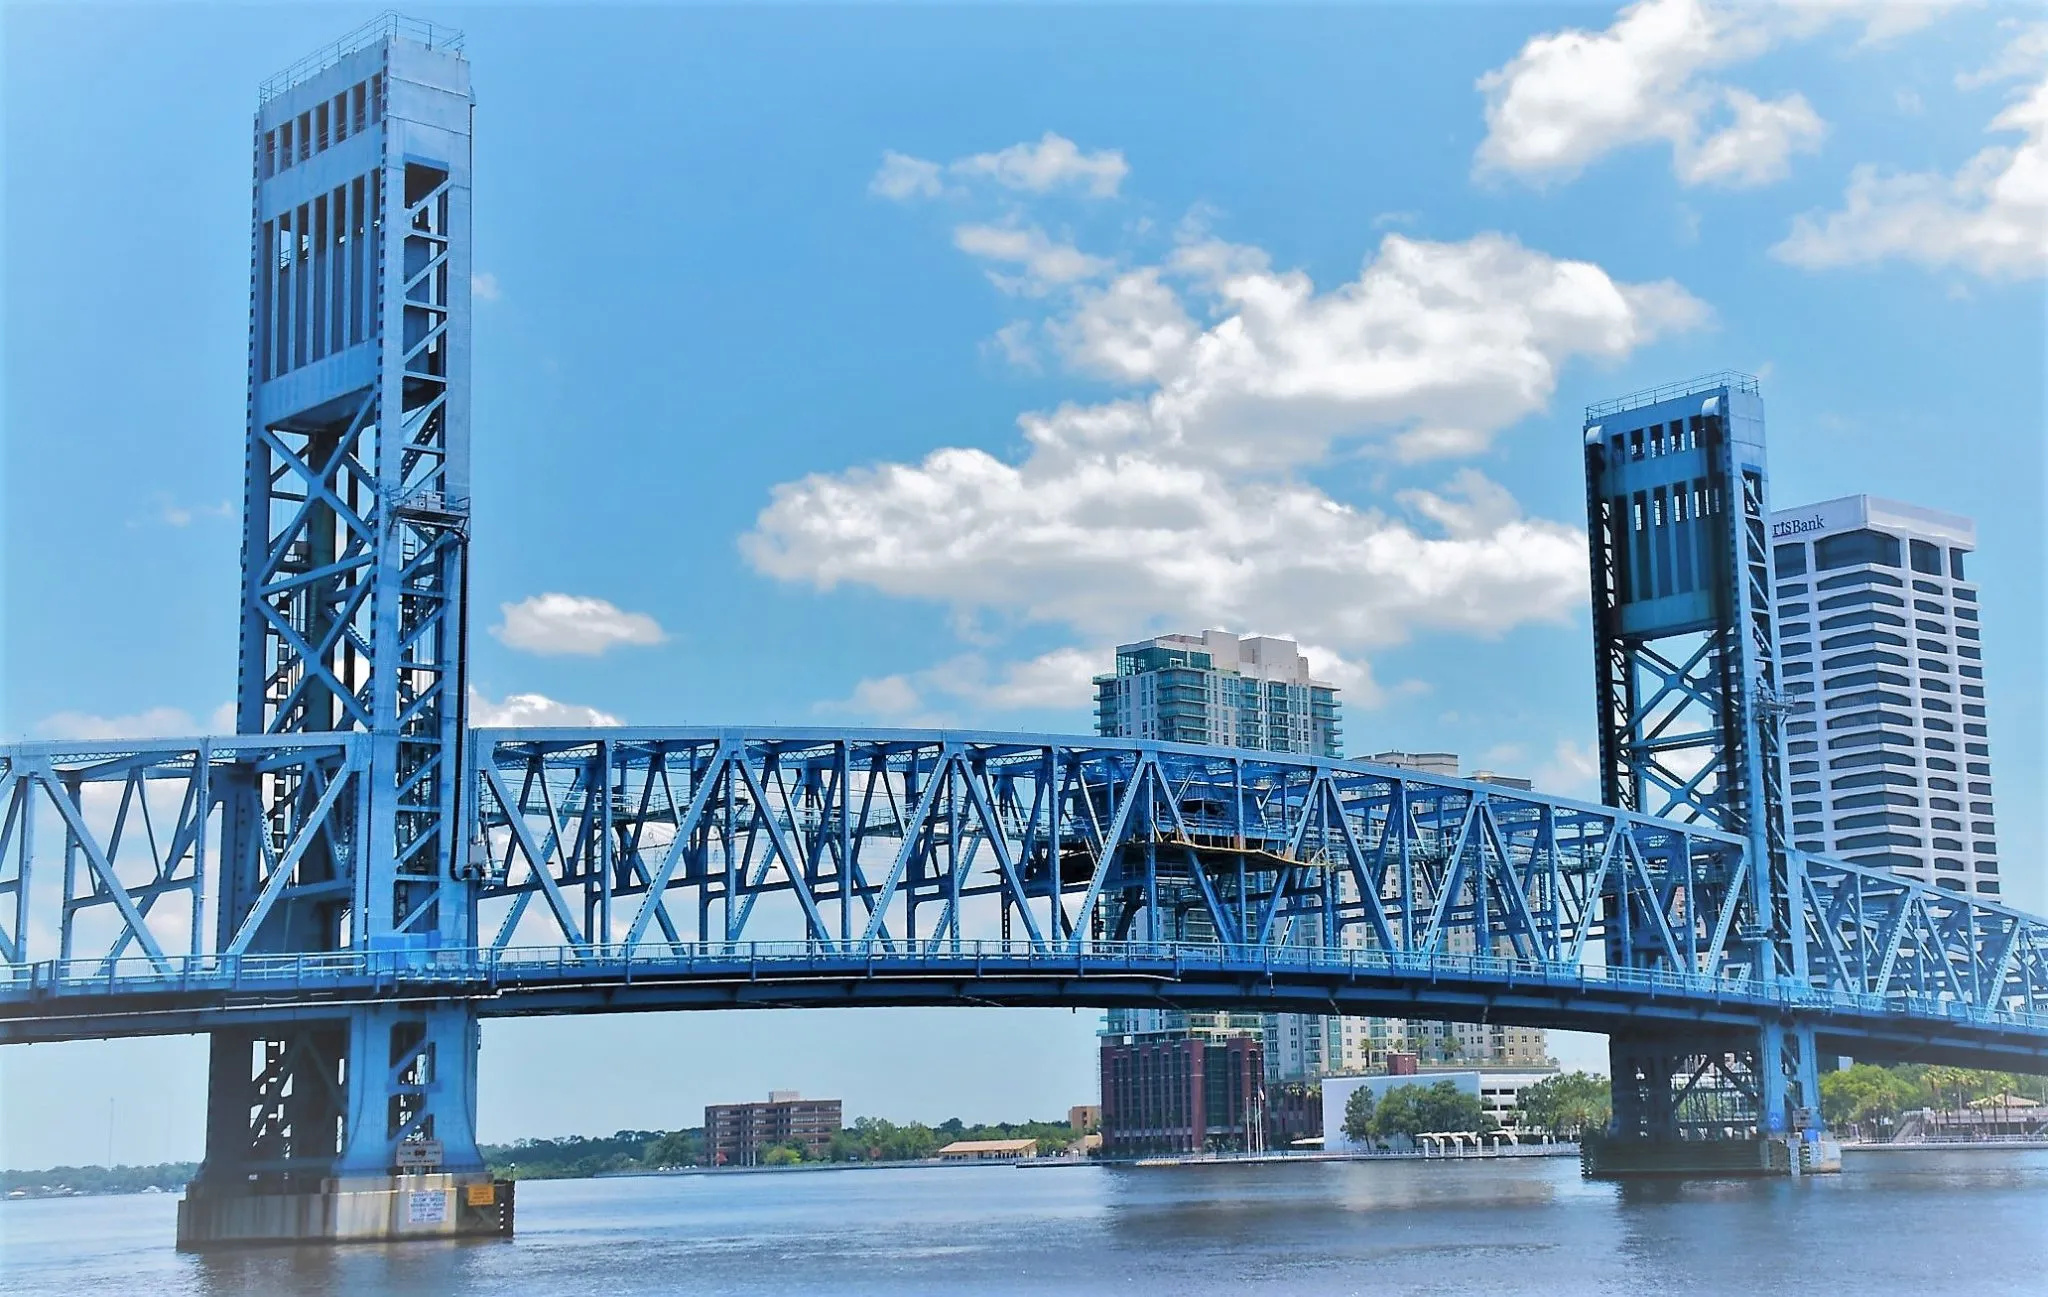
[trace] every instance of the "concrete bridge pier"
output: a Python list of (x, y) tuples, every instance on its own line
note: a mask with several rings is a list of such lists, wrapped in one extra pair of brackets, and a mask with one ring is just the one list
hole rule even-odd
[(238, 1245), (510, 1236), (514, 1218), (513, 1183), (493, 1180), (474, 1139), (478, 1020), (467, 1007), (378, 1006), (351, 1009), (344, 1017), (298, 1025), (286, 1032), (221, 1031), (213, 1033), (206, 1160), (178, 1206), (177, 1245), (183, 1251)]
[(1840, 1172), (1840, 1146), (1825, 1132), (1820, 1115), (1817, 1054), (1812, 1028), (1773, 1020), (1752, 1033), (1720, 1038), (1642, 1033), (1617, 1034), (1609, 1039), (1613, 1118), (1605, 1135), (1583, 1141), (1581, 1166), (1589, 1177), (1784, 1176)]

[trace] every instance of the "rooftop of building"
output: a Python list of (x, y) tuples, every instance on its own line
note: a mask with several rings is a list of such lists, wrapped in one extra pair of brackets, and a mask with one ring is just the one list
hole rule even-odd
[(1264, 681), (1334, 689), (1333, 684), (1314, 678), (1310, 664), (1295, 640), (1269, 636), (1244, 636), (1211, 628), (1199, 634), (1168, 634), (1116, 646), (1118, 660), (1141, 657), (1149, 650), (1164, 650), (1188, 654), (1188, 664), (1199, 669), (1211, 669)]
[(350, 55), (390, 39), (404, 39), (443, 52), (458, 53), (464, 48), (465, 36), (461, 30), (387, 10), (339, 39), (308, 54), (262, 83), (259, 90), (259, 102), (265, 103), (324, 71)]
[(756, 1107), (802, 1103), (819, 1104), (834, 1104), (842, 1102), (837, 1099), (806, 1099), (796, 1090), (772, 1090), (765, 1100), (743, 1100), (707, 1105), (714, 1108), (731, 1108)]
[(941, 1157), (986, 1154), (1024, 1153), (1036, 1150), (1037, 1140), (1029, 1138), (978, 1140), (961, 1140), (952, 1142), (937, 1150), (937, 1155)]
[(1586, 406), (1586, 422), (1631, 410), (1659, 404), (1663, 402), (1722, 389), (1753, 394), (1759, 393), (1759, 380), (1754, 376), (1731, 370), (1724, 370), (1683, 381), (1642, 390)]
[(1867, 494), (1857, 494), (1772, 510), (1774, 539), (1787, 540), (1867, 527), (1951, 543), (1966, 548), (1974, 548), (1976, 539), (1975, 524), (1972, 518), (1923, 506)]

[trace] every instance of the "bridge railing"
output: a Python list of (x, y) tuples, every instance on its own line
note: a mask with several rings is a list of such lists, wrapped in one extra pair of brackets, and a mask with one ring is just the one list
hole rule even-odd
[(559, 987), (616, 984), (648, 979), (846, 977), (919, 974), (1001, 976), (1054, 972), (1074, 976), (1133, 973), (1173, 980), (1214, 972), (1452, 981), (1507, 987), (1530, 985), (1584, 991), (1605, 990), (1814, 1013), (1857, 1012), (2048, 1032), (2048, 1014), (1914, 994), (1877, 995), (1782, 981), (1691, 976), (1671, 970), (1579, 965), (1465, 954), (1216, 943), (1096, 942), (1079, 951), (1051, 950), (1030, 941), (974, 939), (892, 947), (822, 940), (649, 943), (441, 949), (357, 950), (311, 954), (193, 955), (161, 962), (141, 957), (37, 962), (0, 984), (0, 1002), (87, 997), (173, 998), (211, 992), (290, 996), (312, 991), (345, 994), (371, 988), (437, 993), (459, 1000)]

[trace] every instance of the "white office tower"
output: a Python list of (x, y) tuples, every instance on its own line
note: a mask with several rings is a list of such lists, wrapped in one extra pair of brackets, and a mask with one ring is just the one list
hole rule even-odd
[(1966, 558), (1975, 548), (1975, 524), (1966, 518), (1860, 494), (1773, 513), (1776, 598), (1785, 694), (1790, 704), (1785, 746), (1795, 845), (1860, 864), (1887, 868), (1946, 887), (1996, 897), (2000, 892), (1977, 588), (1966, 579)]

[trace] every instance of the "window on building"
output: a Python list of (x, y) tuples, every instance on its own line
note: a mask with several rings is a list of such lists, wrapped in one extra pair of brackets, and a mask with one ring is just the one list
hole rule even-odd
[(1779, 579), (1806, 574), (1807, 570), (1806, 544), (1796, 542), (1776, 545), (1773, 554), (1775, 575)]
[(1864, 588), (1822, 599), (1817, 606), (1824, 612), (1839, 609), (1880, 604), (1901, 609), (1905, 608), (1905, 600), (1901, 597), (1882, 590)]
[(1942, 558), (1940, 547), (1928, 541), (1914, 539), (1909, 542), (1910, 563), (1914, 571), (1939, 577), (1942, 573)]
[[(1967, 551), (1959, 548), (1950, 548), (1949, 553), (1949, 566), (1951, 578), (1958, 581), (1966, 579), (1965, 570), (1964, 556)], [(1965, 597), (1974, 598), (1974, 594), (1964, 596), (1963, 592), (1957, 591), (1959, 597)]]
[(1901, 547), (1897, 537), (1869, 529), (1860, 529), (1819, 539), (1815, 544), (1815, 563), (1818, 569), (1825, 570), (1867, 564), (1898, 568), (1901, 564)]
[(1815, 588), (1820, 591), (1848, 588), (1859, 588), (1876, 585), (1899, 589), (1904, 589), (1904, 582), (1886, 571), (1859, 571), (1820, 580)]

